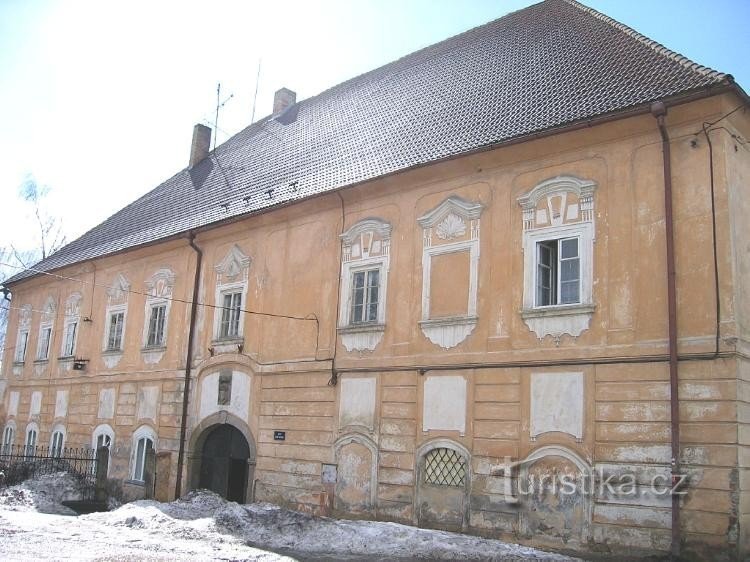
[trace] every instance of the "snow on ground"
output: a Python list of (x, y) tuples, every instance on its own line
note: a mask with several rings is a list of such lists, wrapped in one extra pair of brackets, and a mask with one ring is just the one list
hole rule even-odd
[[(55, 475), (54, 482), (39, 479), (0, 491), (0, 558), (19, 560), (194, 560), (255, 560), (267, 562), (286, 560), (503, 560), (513, 559), (572, 560), (564, 556), (517, 545), (465, 535), (416, 528), (393, 523), (337, 520), (312, 516), (261, 503), (242, 505), (227, 501), (212, 492), (196, 491), (175, 502), (165, 503), (144, 500), (124, 505), (113, 511), (76, 517), (61, 515), (68, 508), (55, 503), (70, 498), (74, 483), (66, 481), (67, 475)], [(289, 558), (268, 551), (283, 552), (295, 558)]]

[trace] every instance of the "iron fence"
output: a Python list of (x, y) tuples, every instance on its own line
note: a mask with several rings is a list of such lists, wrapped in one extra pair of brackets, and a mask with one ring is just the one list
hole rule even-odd
[(84, 500), (94, 500), (97, 478), (97, 457), (95, 449), (83, 448), (61, 448), (55, 447), (12, 445), (5, 445), (0, 448), (0, 471), (3, 475), (0, 479), (0, 487), (11, 486), (33, 477), (61, 472), (67, 472), (79, 480)]

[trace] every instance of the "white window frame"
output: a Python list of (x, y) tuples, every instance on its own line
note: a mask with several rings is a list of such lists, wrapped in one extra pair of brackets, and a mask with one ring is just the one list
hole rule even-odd
[[(52, 322), (46, 322), (41, 324), (40, 325), (38, 334), (36, 360), (39, 361), (48, 361), (50, 352), (53, 342), (53, 337), (54, 331)], [(43, 334), (49, 330), (49, 334), (48, 338), (44, 339)]]
[(28, 328), (24, 328), (18, 330), (14, 360), (15, 363), (24, 363), (25, 361), (28, 346), (29, 330)]
[[(121, 353), (124, 347), (127, 319), (127, 304), (108, 307), (105, 318), (106, 316), (106, 325), (104, 333), (103, 351), (111, 353)], [(112, 327), (112, 317), (118, 314), (123, 314), (122, 327), (120, 331), (120, 336), (119, 347), (110, 347), (109, 345)]]
[[(133, 435), (132, 442), (131, 465), (130, 475), (132, 481), (141, 483), (145, 482), (143, 478), (145, 470), (145, 458), (147, 447), (145, 440), (150, 440), (155, 451), (157, 444), (156, 434), (152, 428), (148, 426), (141, 426)], [(141, 440), (144, 440), (143, 454), (139, 456), (139, 444)]]
[[(109, 474), (112, 463), (112, 455), (114, 450), (115, 436), (115, 432), (109, 424), (99, 424), (92, 433), (91, 447), (94, 451), (98, 450), (100, 436), (103, 440), (103, 446), (107, 447), (109, 451), (109, 460), (107, 473)], [(104, 440), (108, 440), (108, 443)]]
[(214, 307), (212, 334), (214, 344), (238, 344), (244, 342), (246, 313), (241, 310), (239, 320), (239, 328), (237, 336), (221, 337), (221, 330), (224, 295), (232, 293), (241, 292), (241, 309), (247, 308), (247, 295), (249, 275), (252, 259), (243, 252), (235, 243), (230, 248), (221, 262), (215, 265), (214, 270), (216, 274), (216, 283), (214, 297)]
[[(62, 456), (62, 453), (65, 446), (66, 436), (66, 432), (65, 427), (61, 424), (56, 424), (53, 428), (51, 433), (50, 440), (50, 455), (53, 456), (58, 457)], [(59, 443), (55, 442), (58, 435), (59, 437)]]
[[(342, 243), (341, 285), (339, 298), (342, 305), (339, 310), (338, 327), (342, 342), (347, 351), (372, 351), (380, 342), (385, 330), (387, 309), (388, 281), (390, 266), (390, 247), (392, 227), (389, 223), (378, 218), (368, 218), (357, 222), (340, 236)], [(353, 322), (354, 274), (372, 270), (377, 270), (379, 277), (377, 317), (373, 320)]]
[[(161, 348), (166, 347), (167, 337), (168, 318), (169, 308), (169, 302), (163, 299), (154, 299), (149, 301), (146, 311), (147, 313), (145, 318), (143, 347), (146, 349)], [(163, 320), (161, 334), (157, 341), (151, 342), (151, 321), (156, 309), (163, 308)]]
[[(245, 305), (244, 301), (246, 292), (244, 283), (235, 283), (237, 284), (226, 285), (222, 287), (222, 291), (218, 294), (217, 309), (218, 325), (215, 333), (217, 341), (234, 340), (244, 337), (244, 314), (243, 310)], [(223, 328), (224, 324), (223, 319), (224, 315), (227, 310), (224, 306), (225, 298), (230, 295), (236, 295), (240, 295), (239, 312), (237, 330), (237, 334), (223, 334)]]
[[(539, 340), (550, 334), (558, 346), (563, 333), (577, 338), (588, 327), (595, 308), (593, 300), (593, 277), (595, 232), (594, 193), (597, 183), (570, 176), (561, 176), (542, 182), (525, 195), (518, 198), (518, 202), (523, 210), (522, 219), (523, 232), (522, 245), (524, 254), (523, 283), (523, 304), (520, 315)], [(579, 271), (579, 303), (541, 305), (537, 305), (538, 243), (578, 237)], [(569, 203), (568, 195), (576, 196), (577, 200)]]
[[(61, 356), (62, 358), (73, 357), (75, 356), (79, 327), (80, 328), (79, 320), (77, 317), (72, 319), (66, 319), (65, 322), (62, 341)], [(73, 330), (73, 334), (71, 336), (71, 330)]]

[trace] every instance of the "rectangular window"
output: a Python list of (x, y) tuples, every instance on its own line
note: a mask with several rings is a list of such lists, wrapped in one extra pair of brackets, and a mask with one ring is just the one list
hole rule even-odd
[(536, 306), (547, 306), (580, 303), (580, 266), (579, 243), (578, 237), (567, 238), (538, 242), (537, 249)]
[(106, 351), (111, 351), (122, 350), (122, 343), (124, 323), (124, 312), (114, 312), (110, 314)]
[(158, 347), (164, 345), (164, 336), (166, 312), (166, 305), (157, 305), (151, 307), (151, 311), (149, 323), (147, 342), (147, 347)]
[(28, 340), (28, 330), (21, 330), (18, 335), (14, 361), (17, 362), (24, 362), (25, 360), (27, 346)]
[(226, 338), (235, 337), (239, 336), (240, 319), (242, 300), (242, 296), (241, 292), (234, 292), (232, 293), (224, 293), (223, 298), (219, 338)]
[(38, 348), (37, 357), (38, 360), (44, 360), (48, 359), (50, 345), (51, 339), (52, 328), (50, 326), (41, 328), (40, 332)]
[(66, 327), (63, 351), (63, 357), (69, 357), (74, 355), (77, 332), (77, 322), (70, 322)]
[(380, 280), (380, 269), (372, 269), (370, 270), (354, 272), (352, 278), (351, 317), (351, 323), (377, 322), (378, 316), (378, 311)]

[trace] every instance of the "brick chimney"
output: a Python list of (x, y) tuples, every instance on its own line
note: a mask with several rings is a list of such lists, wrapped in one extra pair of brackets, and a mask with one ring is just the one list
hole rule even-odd
[(273, 115), (277, 115), (284, 111), (288, 107), (292, 105), (296, 102), (296, 93), (286, 88), (281, 88), (280, 90), (276, 91), (274, 96)]
[(207, 157), (210, 149), (211, 137), (212, 132), (210, 128), (202, 124), (196, 124), (194, 128), (191, 149), (189, 167), (192, 168)]

